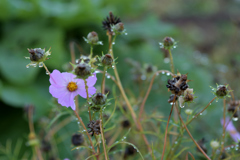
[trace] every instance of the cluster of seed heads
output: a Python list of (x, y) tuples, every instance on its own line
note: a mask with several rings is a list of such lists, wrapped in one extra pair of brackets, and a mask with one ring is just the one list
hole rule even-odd
[(173, 80), (169, 79), (168, 82), (168, 84), (166, 86), (172, 93), (173, 94), (177, 96), (183, 95), (181, 94), (189, 87), (187, 83), (187, 75), (180, 75), (182, 76), (178, 76), (172, 79)]
[(97, 135), (101, 134), (100, 125), (100, 120), (95, 120), (97, 121), (91, 120), (93, 121), (89, 121), (91, 122), (86, 126), (91, 129), (88, 130), (88, 133), (91, 133), (92, 137), (95, 133)]

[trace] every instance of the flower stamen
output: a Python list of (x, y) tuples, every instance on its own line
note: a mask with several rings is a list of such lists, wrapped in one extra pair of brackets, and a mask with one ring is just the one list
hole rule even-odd
[(76, 91), (78, 87), (76, 83), (77, 82), (69, 82), (67, 86), (67, 89), (71, 92)]

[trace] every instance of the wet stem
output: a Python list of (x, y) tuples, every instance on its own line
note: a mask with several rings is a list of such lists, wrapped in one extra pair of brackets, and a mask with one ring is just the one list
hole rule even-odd
[[(174, 104), (173, 102), (171, 109), (168, 119), (165, 131), (165, 135), (164, 142), (163, 150), (161, 160), (163, 160), (164, 156), (164, 154), (166, 146), (167, 137), (168, 127), (171, 116), (173, 109)], [(174, 96), (174, 100), (175, 102), (176, 95)]]
[(102, 78), (101, 89), (101, 93), (104, 94), (105, 86), (105, 80), (107, 69), (107, 67), (104, 67), (103, 80)]
[(90, 50), (90, 57), (89, 55), (90, 60), (92, 60), (93, 50), (93, 45), (91, 45)]
[(170, 59), (171, 67), (171, 71), (174, 75), (174, 66), (173, 59), (171, 51), (171, 49), (168, 49)]
[(194, 116), (193, 117), (193, 118), (186, 123), (186, 125), (190, 124), (194, 119), (198, 117), (199, 113), (200, 114), (208, 108), (211, 104), (217, 97), (214, 97), (207, 105), (206, 107), (197, 114)]
[[(85, 86), (87, 97), (87, 104), (89, 105), (89, 96), (87, 82), (85, 78), (84, 80)], [(89, 117), (90, 121), (92, 121), (91, 115), (90, 106), (89, 107), (88, 105), (88, 109)]]
[(102, 112), (103, 112), (101, 108), (100, 113), (100, 125), (101, 135), (103, 147), (104, 150), (105, 160), (109, 160), (109, 158), (106, 151), (106, 147), (104, 135), (104, 131), (103, 126), (104, 126), (103, 123), (103, 119)]
[[(75, 110), (74, 109), (75, 114), (77, 117), (79, 121), (82, 125), (84, 129), (85, 130), (89, 140), (90, 142), (90, 146), (91, 144), (92, 149), (94, 152), (95, 154), (95, 149), (92, 142), (91, 138), (88, 132), (87, 131), (86, 127), (83, 122), (81, 118)], [(96, 156), (97, 156), (97, 155), (96, 154)]]
[(187, 127), (182, 118), (179, 111), (177, 105), (176, 107), (179, 118), (182, 123), (182, 124), (189, 135), (190, 137), (197, 147), (208, 160), (211, 160), (208, 156), (202, 149), (194, 139)]
[[(121, 83), (118, 73), (116, 65), (114, 67), (114, 73), (116, 78), (117, 84), (118, 87), (123, 97), (130, 112), (134, 122), (139, 130), (141, 131), (139, 132), (143, 132), (143, 128), (142, 128), (141, 124), (138, 124), (137, 121), (136, 115), (126, 95)], [(109, 44), (109, 52), (113, 58), (114, 60), (114, 57), (112, 47), (112, 35), (110, 34), (108, 34)], [(149, 152), (152, 153), (152, 151), (145, 135), (143, 134), (141, 134), (145, 143), (147, 146)], [(116, 34), (113, 40), (113, 42), (115, 42), (116, 36)]]
[(227, 100), (223, 99), (223, 128), (222, 139), (220, 145), (221, 143), (221, 150), (219, 160), (223, 152), (224, 148), (224, 142), (225, 136), (226, 126), (225, 128), (226, 122), (226, 101)]

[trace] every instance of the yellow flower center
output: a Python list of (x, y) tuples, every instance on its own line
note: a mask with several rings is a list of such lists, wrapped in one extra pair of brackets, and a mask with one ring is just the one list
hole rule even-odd
[(71, 92), (76, 91), (78, 87), (76, 83), (77, 82), (69, 82), (67, 86), (67, 89)]

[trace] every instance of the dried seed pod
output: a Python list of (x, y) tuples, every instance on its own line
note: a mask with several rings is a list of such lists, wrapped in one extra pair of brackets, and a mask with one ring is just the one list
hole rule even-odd
[(183, 94), (184, 91), (189, 87), (187, 83), (188, 79), (187, 81), (187, 75), (180, 75), (182, 76), (177, 76), (172, 79), (170, 79), (168, 80), (168, 84), (165, 86), (173, 93), (171, 94), (175, 94), (179, 96)]
[(79, 146), (83, 144), (84, 142), (84, 138), (82, 134), (79, 133), (75, 133), (77, 134), (72, 135), (71, 141), (74, 146)]
[(131, 124), (129, 120), (125, 120), (121, 122), (122, 127), (124, 128), (128, 128), (132, 125)]
[(100, 125), (100, 120), (95, 120), (97, 121), (91, 120), (93, 121), (89, 121), (91, 122), (86, 126), (91, 129), (88, 130), (88, 133), (91, 133), (92, 137), (95, 133), (97, 135), (101, 134)]
[(109, 17), (105, 17), (107, 18), (103, 20), (105, 21), (102, 22), (103, 26), (104, 29), (109, 31), (111, 34), (112, 30), (111, 32), (111, 26), (115, 25), (121, 22), (120, 18), (116, 17), (115, 15), (115, 18), (112, 12), (109, 12)]

